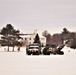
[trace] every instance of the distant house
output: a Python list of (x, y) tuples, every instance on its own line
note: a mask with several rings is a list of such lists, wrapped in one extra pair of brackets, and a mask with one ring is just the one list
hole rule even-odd
[[(34, 33), (32, 34), (20, 34), (20, 37), (23, 38), (19, 41), (23, 42), (24, 47), (25, 46), (33, 43), (36, 35), (38, 33)], [(39, 35), (41, 43), (41, 44), (46, 45), (46, 38), (43, 36), (41, 36)]]

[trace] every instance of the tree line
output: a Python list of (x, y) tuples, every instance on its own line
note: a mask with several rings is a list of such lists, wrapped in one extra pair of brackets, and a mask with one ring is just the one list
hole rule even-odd
[(63, 45), (65, 40), (66, 40), (70, 41), (67, 43), (67, 46), (71, 48), (76, 49), (76, 32), (67, 31), (69, 30), (67, 28), (63, 28), (63, 31), (61, 33), (57, 33), (52, 35), (49, 33), (48, 32), (46, 29), (43, 33), (42, 31), (42, 34), (45, 38), (46, 36), (46, 44), (56, 44), (54, 45), (59, 46)]

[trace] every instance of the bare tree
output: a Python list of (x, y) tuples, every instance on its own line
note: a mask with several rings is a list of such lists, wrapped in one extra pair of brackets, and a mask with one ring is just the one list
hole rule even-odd
[(45, 37), (47, 37), (48, 33), (48, 31), (46, 30), (42, 32), (42, 35)]

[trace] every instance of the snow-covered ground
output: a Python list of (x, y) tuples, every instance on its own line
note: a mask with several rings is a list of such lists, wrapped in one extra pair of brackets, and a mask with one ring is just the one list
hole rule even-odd
[(4, 51), (4, 48), (2, 47), (0, 47), (0, 75), (76, 75), (76, 50), (72, 50), (72, 49), (66, 47), (63, 49), (64, 53), (64, 55), (57, 55), (43, 56), (45, 55), (34, 56), (30, 55), (32, 56), (28, 56), (27, 57), (25, 48), (21, 48), (21, 51), (19, 52), (17, 52), (17, 48), (15, 48), (15, 52), (12, 52), (11, 49), (12, 51), (11, 47), (10, 50), (10, 52)]

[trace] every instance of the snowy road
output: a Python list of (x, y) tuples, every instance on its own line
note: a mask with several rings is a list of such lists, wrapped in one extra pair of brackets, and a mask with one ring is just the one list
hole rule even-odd
[(0, 75), (76, 75), (76, 51), (74, 50), (73, 50), (69, 52), (67, 51), (70, 49), (66, 50), (68, 48), (64, 48), (64, 50), (65, 54), (63, 55), (54, 55), (46, 56), (42, 55), (36, 56), (27, 56), (25, 51), (26, 50), (22, 48), (20, 52), (6, 52), (2, 49), (4, 48), (0, 48)]

